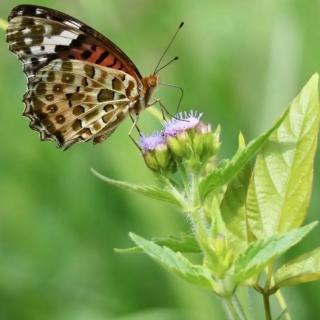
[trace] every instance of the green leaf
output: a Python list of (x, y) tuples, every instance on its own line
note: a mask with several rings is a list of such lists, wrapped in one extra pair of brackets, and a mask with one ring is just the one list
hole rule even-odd
[(241, 283), (250, 278), (257, 275), (271, 262), (304, 238), (317, 224), (317, 221), (301, 228), (292, 230), (286, 233), (273, 235), (265, 239), (256, 241), (249, 246), (244, 253), (240, 255), (238, 259), (235, 261), (233, 273), (234, 280), (237, 284)]
[(280, 125), (283, 120), (286, 116), (288, 111), (285, 111), (281, 117), (271, 129), (266, 132), (262, 134), (257, 138), (249, 143), (246, 147), (241, 146), (230, 161), (225, 162), (216, 169), (202, 180), (199, 187), (200, 196), (203, 199), (211, 192), (221, 186), (230, 182), (241, 170), (256, 154), (261, 148), (268, 138)]
[(320, 247), (312, 251), (302, 255), (295, 259), (287, 263), (277, 270), (275, 274), (275, 285), (279, 287), (288, 286), (313, 281), (320, 280)]
[(241, 150), (245, 148), (246, 144), (245, 139), (242, 133), (243, 132), (240, 132), (238, 138), (238, 150)]
[(159, 200), (183, 207), (183, 200), (175, 189), (161, 188), (154, 186), (139, 185), (133, 184), (126, 182), (112, 179), (102, 175), (93, 169), (91, 169), (94, 175), (103, 181), (108, 183), (112, 185), (128, 191), (134, 192), (154, 199)]
[(252, 165), (248, 163), (241, 171), (230, 183), (228, 186), (221, 204), (221, 214), (224, 221), (227, 232), (227, 236), (228, 246), (236, 253), (244, 252), (242, 251), (248, 246), (249, 240), (249, 233), (247, 229), (246, 215), (245, 204), (247, 193), (247, 191), (252, 171)]
[(211, 278), (210, 271), (206, 267), (198, 265), (193, 264), (180, 253), (177, 253), (166, 247), (160, 246), (137, 235), (130, 233), (130, 238), (148, 255), (153, 259), (180, 277), (187, 281), (201, 286), (208, 287), (212, 287), (213, 281)]
[[(192, 234), (180, 233), (179, 236), (171, 236), (164, 238), (152, 238), (151, 241), (156, 244), (161, 246), (165, 246), (174, 251), (175, 252), (196, 253), (200, 253), (201, 251), (197, 242)], [(137, 246), (133, 247), (124, 249), (116, 249), (114, 250), (118, 253), (140, 253), (144, 251), (139, 247)]]
[(261, 150), (257, 158), (251, 182), (249, 187), (246, 207), (249, 226), (257, 238), (271, 235), (277, 232), (284, 232), (300, 226), (304, 220), (309, 203), (312, 188), (314, 157), (316, 149), (319, 126), (320, 112), (318, 98), (318, 75), (314, 75), (290, 105), (288, 114), (281, 125), (269, 138)]

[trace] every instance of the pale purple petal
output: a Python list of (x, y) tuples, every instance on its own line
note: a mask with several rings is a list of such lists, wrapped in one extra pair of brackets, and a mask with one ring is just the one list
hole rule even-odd
[(200, 119), (202, 115), (202, 113), (198, 113), (193, 111), (177, 114), (174, 118), (164, 123), (164, 134), (167, 136), (174, 136), (183, 131), (194, 128), (200, 123)]
[(139, 142), (139, 146), (144, 150), (142, 151), (149, 151), (154, 150), (159, 146), (165, 144), (165, 138), (162, 132), (158, 132), (148, 136), (142, 135), (140, 138)]

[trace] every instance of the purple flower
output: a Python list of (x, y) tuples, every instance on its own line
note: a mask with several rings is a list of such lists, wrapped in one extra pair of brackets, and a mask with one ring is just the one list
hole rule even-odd
[(162, 132), (157, 132), (149, 136), (142, 135), (138, 143), (140, 147), (141, 147), (143, 151), (150, 151), (154, 150), (158, 147), (165, 144), (165, 138)]
[(199, 113), (193, 111), (187, 112), (177, 114), (174, 118), (164, 123), (164, 132), (165, 136), (175, 136), (179, 133), (189, 129), (192, 129), (198, 126), (200, 122), (200, 119), (203, 113)]

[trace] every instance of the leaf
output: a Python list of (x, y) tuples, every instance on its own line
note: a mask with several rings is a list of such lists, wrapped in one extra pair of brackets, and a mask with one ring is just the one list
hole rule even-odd
[(241, 170), (261, 148), (270, 135), (278, 128), (283, 120), (287, 116), (287, 109), (281, 117), (271, 129), (266, 132), (262, 134), (257, 138), (249, 143), (246, 147), (242, 147), (238, 149), (238, 150), (230, 161), (225, 162), (213, 171), (201, 181), (199, 188), (201, 198), (203, 199), (211, 192), (221, 186), (230, 182)]
[[(152, 238), (151, 241), (156, 244), (161, 246), (165, 246), (167, 247), (175, 252), (196, 253), (200, 253), (201, 251), (197, 242), (192, 234), (180, 233), (180, 235), (178, 236), (171, 236), (164, 238)], [(116, 249), (114, 250), (118, 253), (140, 253), (144, 251), (139, 247), (137, 246), (133, 247), (124, 249)]]
[(313, 281), (320, 280), (320, 247), (312, 251), (302, 255), (295, 259), (287, 263), (277, 270), (275, 274), (275, 282), (276, 286), (280, 287), (289, 286), (297, 284), (302, 283)]
[(276, 258), (303, 239), (318, 223), (314, 222), (301, 228), (292, 230), (286, 233), (273, 235), (265, 239), (256, 241), (249, 246), (244, 253), (239, 256), (239, 258), (235, 261), (233, 274), (234, 280), (237, 284), (244, 282), (247, 279), (259, 274), (264, 268)]
[(245, 148), (246, 144), (245, 139), (242, 133), (243, 132), (240, 132), (238, 138), (238, 150), (241, 150)]
[(155, 186), (137, 185), (122, 181), (112, 179), (102, 175), (93, 169), (91, 169), (94, 175), (103, 181), (120, 188), (129, 191), (144, 195), (150, 198), (170, 203), (179, 206), (183, 206), (183, 200), (179, 198), (179, 195), (177, 191), (172, 189), (162, 188)]
[(206, 267), (198, 265), (193, 264), (180, 253), (177, 253), (166, 247), (160, 246), (137, 235), (130, 233), (130, 238), (148, 255), (153, 259), (180, 277), (187, 281), (201, 286), (208, 287), (212, 287), (213, 281), (211, 278), (210, 271)]
[(309, 203), (312, 188), (314, 157), (316, 149), (320, 115), (318, 96), (318, 75), (315, 74), (289, 106), (289, 112), (280, 126), (269, 138), (261, 150), (256, 161), (252, 180), (249, 187), (247, 202), (247, 213), (249, 225), (256, 237), (261, 238), (277, 232), (284, 232), (300, 226), (304, 220)]
[(247, 228), (245, 204), (249, 182), (251, 175), (252, 169), (252, 165), (249, 164), (244, 167), (236, 177), (232, 180), (228, 186), (221, 204), (221, 214), (224, 221), (225, 226), (227, 230), (227, 236), (228, 246), (236, 253), (242, 252), (248, 245), (249, 241), (249, 236)]

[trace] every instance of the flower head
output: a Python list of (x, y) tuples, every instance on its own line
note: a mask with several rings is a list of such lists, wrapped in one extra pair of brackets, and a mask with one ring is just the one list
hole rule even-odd
[(157, 132), (148, 136), (142, 135), (138, 143), (142, 150), (143, 155), (145, 162), (150, 169), (156, 172), (163, 173), (167, 171), (171, 171), (174, 170), (171, 154), (166, 144), (166, 140), (164, 134), (161, 132)]
[(192, 111), (189, 112), (186, 112), (177, 114), (174, 118), (170, 120), (165, 122), (164, 127), (164, 132), (165, 136), (175, 136), (180, 133), (187, 130), (196, 128), (200, 123), (200, 119), (203, 113), (199, 113)]
[(194, 111), (177, 114), (174, 118), (164, 122), (164, 127), (163, 131), (154, 133), (148, 136), (142, 135), (138, 143), (142, 151), (144, 159), (149, 168), (156, 172), (162, 173), (175, 171), (175, 168), (180, 165), (199, 170), (204, 167), (216, 152), (219, 146), (219, 130), (212, 132), (211, 125), (200, 121), (202, 114)]
[(166, 142), (170, 150), (178, 163), (181, 162), (190, 167), (195, 168), (202, 168), (215, 153), (217, 151), (218, 143), (215, 138), (216, 134), (212, 132), (211, 125), (201, 121), (202, 114), (195, 111), (189, 111), (191, 112), (178, 113), (175, 117), (164, 124), (164, 135), (166, 138)]
[(143, 135), (141, 136), (139, 141), (138, 143), (140, 147), (141, 147), (143, 151), (149, 151), (154, 150), (158, 147), (165, 144), (165, 138), (162, 132), (156, 132), (149, 136)]

